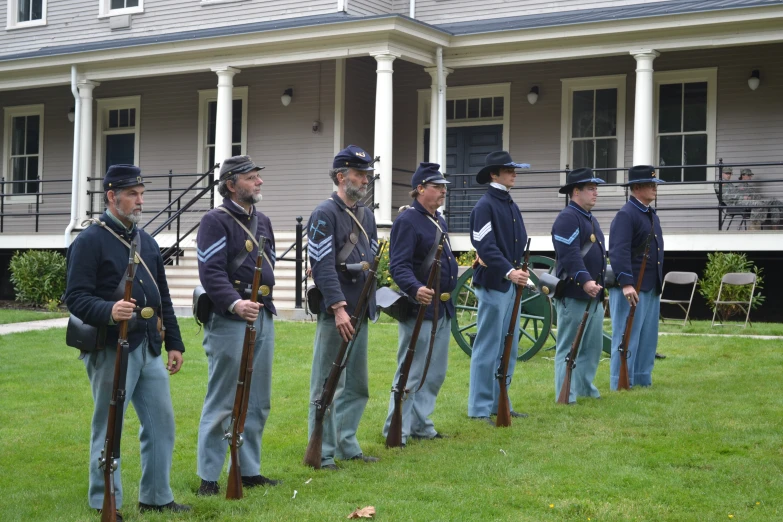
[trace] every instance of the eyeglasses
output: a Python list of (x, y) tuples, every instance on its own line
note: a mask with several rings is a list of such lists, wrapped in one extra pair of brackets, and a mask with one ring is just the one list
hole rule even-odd
[(254, 183), (261, 179), (260, 175), (256, 173), (249, 176), (240, 176), (240, 179), (247, 181), (250, 181)]

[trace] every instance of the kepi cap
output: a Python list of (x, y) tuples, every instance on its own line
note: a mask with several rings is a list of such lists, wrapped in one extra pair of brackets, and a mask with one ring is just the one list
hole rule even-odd
[(242, 174), (253, 171), (261, 170), (265, 168), (257, 166), (248, 155), (241, 155), (228, 158), (223, 161), (221, 165), (219, 178), (222, 180), (235, 174)]
[(104, 192), (138, 185), (144, 185), (144, 181), (139, 167), (133, 165), (121, 164), (109, 166), (103, 181)]
[(411, 181), (411, 185), (413, 189), (417, 189), (418, 185), (423, 185), (427, 183), (440, 184), (450, 184), (445, 178), (439, 170), (440, 164), (423, 162), (419, 166), (413, 175)]
[(373, 171), (374, 160), (371, 155), (359, 147), (354, 145), (348, 145), (345, 149), (341, 150), (334, 158), (333, 163), (333, 168), (351, 168), (362, 171)]

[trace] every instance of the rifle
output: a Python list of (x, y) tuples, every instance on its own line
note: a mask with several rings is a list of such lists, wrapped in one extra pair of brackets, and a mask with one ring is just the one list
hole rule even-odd
[[(224, 440), (228, 438), (229, 444), (231, 461), (226, 492), (226, 499), (239, 499), (243, 498), (242, 476), (240, 466), (239, 449), (243, 443), (243, 434), (249, 401), (256, 336), (255, 321), (247, 321), (243, 345), (235, 397), (230, 424), (224, 435)], [(250, 301), (254, 303), (258, 303), (258, 293), (261, 281), (264, 249), (267, 238), (259, 235), (258, 246), (258, 253), (251, 290)]]
[[(404, 360), (401, 366), (399, 379), (392, 389), (394, 396), (394, 407), (386, 440), (386, 448), (402, 447), (402, 408), (403, 396), (406, 392), (406, 386), (415, 353), (416, 345), (427, 308), (425, 305), (420, 305), (416, 321)], [(443, 241), (446, 234), (442, 234), (439, 242), (434, 261), (430, 269), (426, 289), (432, 289), (436, 284), (436, 279), (443, 249)], [(436, 319), (433, 319), (433, 333), (436, 327)], [(434, 300), (439, 301), (439, 295), (433, 295)], [(431, 343), (435, 339), (432, 333)]]
[[(104, 472), (104, 496), (101, 517), (102, 522), (117, 522), (114, 475), (120, 456), (120, 450), (123, 421), (124, 405), (126, 397), (126, 379), (129, 353), (130, 349), (128, 341), (128, 320), (121, 320), (119, 324), (119, 333), (115, 360), (112, 393), (109, 409), (105, 443), (99, 459), (99, 466)], [(139, 235), (137, 234), (130, 244), (127, 270), (126, 271), (123, 301), (131, 302), (136, 266), (135, 261)]]
[(302, 463), (315, 469), (321, 469), (323, 426), (325, 415), (332, 402), (341, 374), (347, 363), (351, 350), (363, 324), (371, 290), (376, 283), (375, 275), (386, 244), (384, 240), (379, 246), (376, 256), (368, 274), (351, 318), (351, 324), (354, 329), (354, 333), (350, 341), (343, 341), (328, 376), (325, 380), (320, 397), (313, 402), (316, 408), (313, 431), (310, 437)]
[[(636, 305), (632, 304), (630, 309), (621, 343), (618, 348), (618, 351), (621, 363), (618, 381), (618, 389), (630, 390), (630, 386), (627, 360), (630, 355), (628, 348), (630, 337), (635, 315)], [(650, 233), (647, 238), (645, 249), (640, 267), (639, 276), (635, 286), (635, 290), (638, 298), (647, 263), (651, 241), (654, 231), (654, 218), (652, 218), (652, 227)]]
[[(518, 318), (520, 305), (523, 289), (522, 285), (516, 285), (515, 301), (513, 305), (512, 312), (505, 340), (504, 350), (499, 367), (496, 373), (496, 379), (498, 380), (499, 388), (498, 408), (496, 422), (496, 427), (507, 427), (511, 426), (511, 416), (507, 386), (507, 377), (511, 350)], [(531, 240), (529, 237), (525, 249), (525, 255), (521, 270), (528, 272), (530, 252), (530, 244)]]
[(435, 278), (435, 294), (436, 299), (433, 308), (433, 315), (429, 347), (424, 367), (418, 388), (415, 390), (418, 392), (422, 388), (427, 376), (432, 354), (439, 321), (440, 295), (441, 297), (440, 289), (441, 267), (440, 259), (438, 261)]
[(569, 401), (571, 381), (573, 368), (577, 365), (575, 362), (589, 315), (589, 311), (592, 304), (593, 299), (589, 299), (588, 302), (570, 350), (565, 359), (566, 371), (563, 383), (557, 401), (558, 404), (568, 404)]

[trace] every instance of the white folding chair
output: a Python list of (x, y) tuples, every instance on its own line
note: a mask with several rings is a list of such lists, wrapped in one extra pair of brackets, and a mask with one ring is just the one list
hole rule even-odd
[[(715, 300), (715, 304), (713, 318), (711, 326), (716, 326), (715, 320), (718, 315), (720, 322), (717, 324), (720, 326), (724, 325), (723, 315), (718, 312), (720, 305), (736, 305), (747, 314), (743, 326), (744, 329), (749, 321), (749, 316), (756, 283), (756, 273), (745, 272), (747, 273), (727, 273), (722, 278), (717, 299)], [(729, 300), (725, 301), (721, 300), (722, 292), (725, 285), (742, 286), (746, 286), (751, 285), (751, 290), (747, 301)]]
[[(698, 275), (693, 272), (668, 272), (664, 278), (661, 295), (660, 304), (670, 304), (678, 306), (685, 314), (683, 325), (684, 326), (690, 321), (689, 317), (689, 313), (698, 280)], [(667, 282), (670, 285), (693, 285), (689, 299), (672, 299), (664, 298)], [(660, 318), (663, 322), (666, 319), (661, 312)], [(683, 305), (687, 304), (687, 308)]]

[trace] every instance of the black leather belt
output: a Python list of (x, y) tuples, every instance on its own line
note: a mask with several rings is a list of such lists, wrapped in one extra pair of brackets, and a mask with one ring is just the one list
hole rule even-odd
[[(251, 292), (252, 288), (252, 284), (247, 284), (236, 281), (233, 286), (235, 290), (239, 292), (244, 296), (250, 297)], [(260, 285), (259, 287), (258, 294), (261, 296), (268, 296), (271, 292), (271, 288), (267, 285)]]

